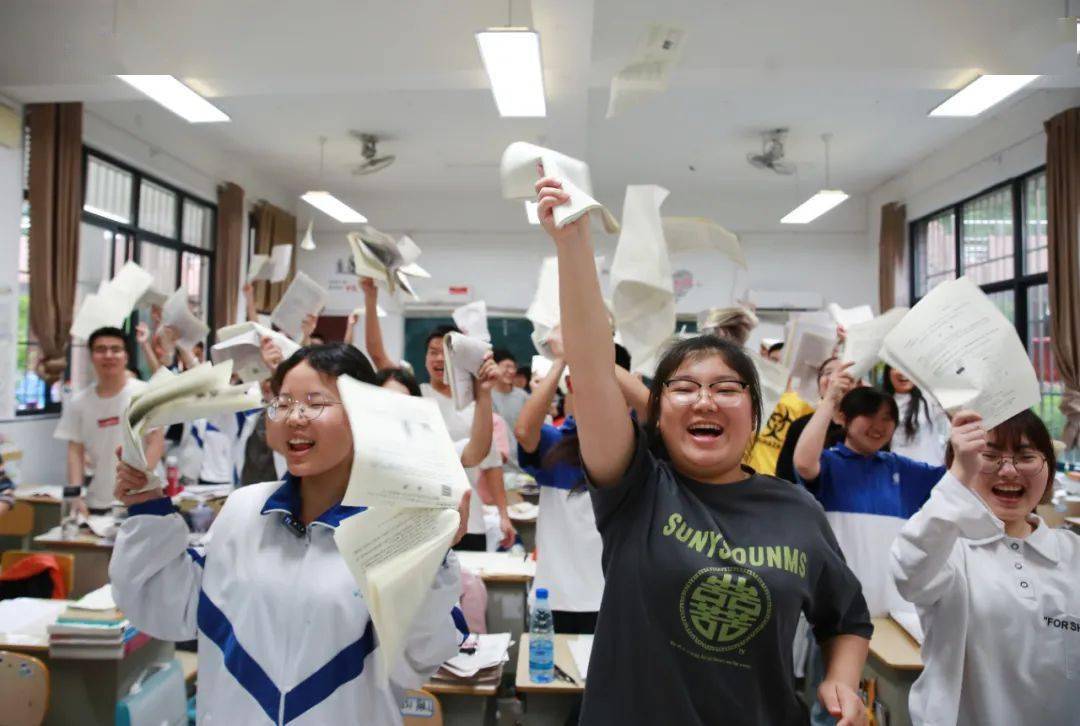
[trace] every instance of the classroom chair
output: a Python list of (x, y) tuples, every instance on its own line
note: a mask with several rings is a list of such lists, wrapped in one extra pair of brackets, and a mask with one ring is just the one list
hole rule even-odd
[(0, 516), (0, 536), (21, 537), (23, 550), (28, 550), (30, 545), (30, 538), (33, 531), (34, 515), (34, 508), (29, 504), (18, 500), (11, 510)]
[(74, 585), (74, 575), (75, 559), (73, 554), (59, 553), (48, 551), (34, 551), (10, 550), (3, 553), (0, 557), (0, 571), (5, 570), (25, 558), (34, 555), (47, 554), (55, 557), (60, 569), (61, 574), (64, 580), (65, 587), (68, 594), (72, 592)]
[(443, 716), (441, 706), (437, 698), (426, 690), (411, 690), (406, 692), (401, 704), (401, 710), (404, 726), (443, 726)]
[(40, 726), (44, 719), (48, 707), (50, 686), (49, 671), (42, 661), (32, 656), (6, 651), (0, 651), (0, 712), (4, 724), (8, 726)]

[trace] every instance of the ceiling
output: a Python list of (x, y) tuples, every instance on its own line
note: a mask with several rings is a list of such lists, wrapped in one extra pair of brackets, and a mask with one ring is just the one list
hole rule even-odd
[[(795, 197), (824, 183), (822, 132), (832, 132), (832, 183), (854, 194), (866, 193), (984, 120), (929, 119), (926, 112), (979, 72), (1046, 74), (1033, 89), (1077, 88), (1080, 82), (1072, 41), (1057, 26), (1063, 0), (838, 0), (757, 2), (748, 0), (512, 0), (513, 21), (537, 27), (542, 37), (549, 114), (544, 120), (499, 119), (472, 39), (475, 30), (507, 22), (506, 0), (388, 0), (360, 3), (350, 0), (176, 2), (168, 0), (6, 0), (0, 10), (0, 93), (22, 102), (83, 100), (89, 113), (166, 147), (171, 135), (192, 137), (237, 159), (294, 193), (321, 185), (364, 211), (366, 199), (409, 196), (498, 196), (497, 162), (504, 146), (516, 139), (533, 140), (589, 160), (595, 185), (613, 195), (627, 183), (658, 183), (695, 197), (732, 192)], [(687, 29), (684, 54), (664, 94), (611, 120), (605, 118), (610, 77), (629, 57), (650, 22), (670, 23)], [(173, 73), (213, 100), (233, 118), (229, 124), (190, 127), (112, 77), (122, 73)], [(759, 148), (761, 130), (789, 125), (788, 157), (800, 166), (797, 177), (780, 177), (749, 167), (744, 155)], [(388, 136), (379, 152), (397, 154), (397, 163), (376, 175), (354, 178), (349, 169), (360, 161), (360, 145), (347, 135), (352, 128)], [(328, 136), (325, 172), (320, 181), (318, 141)]]

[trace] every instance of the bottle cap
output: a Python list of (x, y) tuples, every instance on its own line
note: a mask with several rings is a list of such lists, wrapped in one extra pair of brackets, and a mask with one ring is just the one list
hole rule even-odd
[(537, 598), (544, 598), (544, 599), (548, 598), (548, 590), (545, 588), (537, 588), (535, 594)]

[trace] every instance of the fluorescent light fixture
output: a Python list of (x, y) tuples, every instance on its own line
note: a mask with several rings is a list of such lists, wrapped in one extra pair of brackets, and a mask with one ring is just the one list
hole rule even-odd
[(204, 98), (171, 75), (118, 75), (117, 78), (132, 86), (169, 110), (191, 123), (225, 122), (231, 120), (228, 116)]
[(929, 117), (965, 117), (976, 116), (1013, 94), (1039, 77), (1038, 75), (982, 75), (931, 111)]
[(824, 214), (840, 204), (850, 196), (841, 190), (822, 190), (790, 212), (780, 220), (783, 224), (805, 224)]
[(489, 78), (499, 114), (504, 117), (545, 117), (546, 111), (539, 34), (530, 28), (508, 27), (490, 29), (475, 33), (482, 60)]
[(328, 192), (324, 191), (310, 191), (301, 196), (301, 199), (338, 221), (344, 223), (367, 223), (367, 218), (338, 199)]

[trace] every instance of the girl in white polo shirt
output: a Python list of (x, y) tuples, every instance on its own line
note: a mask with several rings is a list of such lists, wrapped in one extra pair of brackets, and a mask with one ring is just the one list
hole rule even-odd
[(910, 692), (910, 708), (914, 724), (1076, 724), (1080, 708), (1080, 537), (1064, 529), (1050, 527), (1032, 511), (1050, 496), (1056, 463), (1050, 435), (1040, 419), (1027, 410), (986, 432), (978, 414), (964, 410), (954, 416), (950, 449), (945, 457), (950, 468), (922, 509), (907, 522), (892, 548), (892, 569), (899, 593), (916, 606), (926, 636), (921, 653), (926, 666)]

